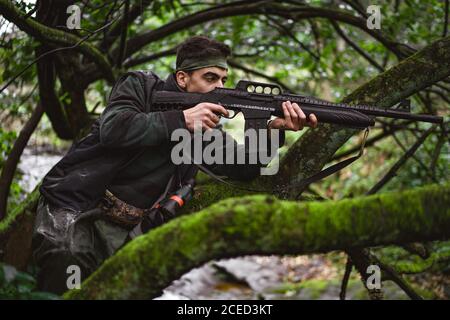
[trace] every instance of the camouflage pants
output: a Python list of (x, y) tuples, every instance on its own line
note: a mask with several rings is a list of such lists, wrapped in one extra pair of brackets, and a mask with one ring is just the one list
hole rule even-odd
[(81, 213), (65, 209), (55, 209), (50, 207), (42, 196), (38, 205), (36, 220), (34, 228), (32, 245), (33, 249), (33, 258), (38, 268), (37, 282), (40, 290), (61, 294), (68, 290), (67, 283), (73, 269), (68, 268), (75, 265), (81, 272), (81, 282), (100, 266), (103, 261), (115, 253), (126, 241), (129, 229), (106, 219), (100, 208)]

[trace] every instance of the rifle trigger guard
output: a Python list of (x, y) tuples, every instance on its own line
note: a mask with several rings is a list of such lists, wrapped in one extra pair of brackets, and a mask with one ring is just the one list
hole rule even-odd
[(220, 116), (226, 119), (234, 119), (232, 118), (236, 117), (237, 114), (241, 112), (242, 111), (234, 111), (233, 109), (233, 115), (228, 117), (227, 117), (223, 115)]

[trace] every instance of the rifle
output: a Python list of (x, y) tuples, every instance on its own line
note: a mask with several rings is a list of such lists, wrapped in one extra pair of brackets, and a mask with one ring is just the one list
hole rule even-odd
[(208, 102), (221, 105), (225, 108), (234, 112), (233, 116), (225, 118), (232, 119), (241, 111), (245, 119), (245, 130), (250, 128), (257, 129), (266, 128), (267, 122), (271, 116), (284, 117), (282, 109), (282, 102), (289, 101), (297, 103), (308, 118), (311, 113), (315, 114), (319, 122), (336, 124), (354, 128), (363, 129), (375, 124), (374, 117), (384, 117), (442, 124), (443, 117), (423, 114), (411, 114), (409, 109), (397, 109), (381, 108), (365, 105), (351, 105), (344, 103), (335, 103), (307, 96), (283, 93), (282, 89), (277, 85), (244, 80), (240, 80), (235, 89), (218, 88), (206, 93), (190, 93), (166, 91), (155, 91), (152, 96), (152, 107), (154, 111), (161, 111), (178, 109), (182, 110), (190, 108), (202, 102)]

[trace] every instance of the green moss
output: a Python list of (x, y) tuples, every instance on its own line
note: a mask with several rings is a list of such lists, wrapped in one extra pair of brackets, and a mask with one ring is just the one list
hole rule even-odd
[[(265, 195), (258, 195), (227, 199), (199, 212), (178, 218), (134, 240), (112, 257), (83, 284), (82, 290), (66, 294), (65, 298), (149, 298), (157, 296), (172, 281), (191, 269), (213, 259), (249, 254), (298, 254), (336, 250), (342, 250), (356, 246), (372, 246), (389, 243), (410, 241), (410, 232), (414, 231), (415, 240), (427, 239), (435, 237), (450, 236), (450, 212), (440, 209), (450, 207), (449, 187), (426, 186), (410, 192), (394, 193), (335, 202), (299, 203), (279, 200)], [(392, 205), (396, 200), (417, 203), (423, 206), (425, 202), (414, 202), (413, 198), (421, 199), (430, 198), (432, 193), (440, 202), (440, 206), (435, 206), (425, 214), (421, 208)], [(426, 225), (422, 231), (417, 229), (418, 224)], [(402, 215), (408, 216), (410, 220), (402, 219)], [(405, 208), (414, 212), (405, 212)]]
[(23, 214), (34, 214), (34, 210), (33, 210), (36, 206), (40, 193), (37, 186), (33, 192), (28, 195), (23, 203), (17, 206), (8, 214), (6, 216), (0, 223), (0, 235), (6, 233), (18, 218)]
[(277, 293), (287, 294), (290, 292), (294, 292), (298, 295), (304, 294), (302, 296), (312, 299), (319, 299), (329, 286), (333, 284), (336, 281), (332, 281), (317, 279), (308, 280), (298, 283), (286, 283), (281, 286), (276, 288), (271, 291)]
[(434, 243), (430, 246), (431, 254), (427, 259), (423, 259), (419, 256), (411, 253), (400, 247), (388, 247), (379, 249), (375, 251), (377, 255), (382, 262), (391, 266), (399, 273), (404, 274), (414, 274), (423, 272), (429, 270), (433, 270), (440, 271), (440, 268), (445, 267), (450, 261), (450, 241), (445, 242), (438, 242)]
[[(285, 283), (269, 291), (272, 293), (284, 295), (292, 298), (304, 300), (333, 299), (339, 299), (339, 295), (341, 287), (341, 279), (335, 279), (327, 280), (325, 279), (311, 279), (296, 283)], [(364, 287), (359, 279), (350, 279), (347, 285), (347, 291), (346, 298), (349, 299), (363, 300), (368, 299), (367, 291)]]

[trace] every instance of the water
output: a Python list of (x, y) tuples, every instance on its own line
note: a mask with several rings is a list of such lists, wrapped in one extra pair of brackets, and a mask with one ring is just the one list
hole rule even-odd
[(48, 171), (62, 158), (63, 154), (62, 152), (57, 153), (41, 152), (35, 148), (31, 148), (27, 147), (22, 154), (18, 168), (23, 174), (22, 178), (19, 182), (19, 185), (28, 193), (34, 190), (34, 189)]

